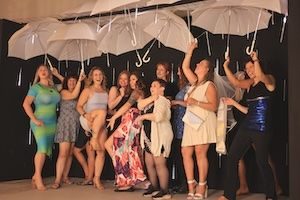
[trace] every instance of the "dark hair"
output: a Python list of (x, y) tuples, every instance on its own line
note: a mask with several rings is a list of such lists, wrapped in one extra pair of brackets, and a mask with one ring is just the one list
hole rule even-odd
[[(270, 74), (271, 73), (269, 69), (263, 60), (260, 59), (259, 62), (261, 69), (263, 72), (263, 73), (268, 74)], [(243, 63), (244, 69), (245, 71), (245, 67), (247, 63), (252, 62), (250, 63), (254, 64), (254, 62), (250, 56), (247, 56), (243, 58)], [(246, 74), (247, 76), (247, 73)]]
[(142, 76), (140, 72), (136, 71), (134, 71), (130, 73), (130, 76), (133, 75), (137, 77), (136, 87), (141, 90), (145, 90), (146, 86), (144, 83), (143, 79), (142, 81)]
[(171, 72), (171, 68), (169, 63), (165, 61), (159, 61), (156, 65), (156, 70), (160, 64), (161, 65), (162, 65), (167, 72), (169, 72), (166, 78), (167, 78), (167, 82), (168, 81), (170, 80)]
[(212, 59), (208, 58), (204, 58), (206, 59), (202, 59), (208, 62), (208, 66), (209, 70), (206, 76), (206, 81), (210, 81), (214, 82), (214, 67)]
[(76, 75), (68, 75), (68, 76), (64, 78), (62, 85), (62, 89), (68, 90), (69, 89), (68, 86), (68, 81), (73, 78), (77, 80), (75, 81), (78, 81), (78, 76)]
[(157, 82), (161, 85), (159, 86), (166, 88), (167, 82), (165, 80), (161, 79), (157, 78), (159, 79), (156, 79), (152, 82)]

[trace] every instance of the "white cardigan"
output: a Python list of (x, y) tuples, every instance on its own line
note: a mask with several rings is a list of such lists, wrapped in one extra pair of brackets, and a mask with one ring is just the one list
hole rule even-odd
[[(173, 133), (171, 124), (170, 120), (171, 116), (171, 104), (169, 100), (163, 96), (159, 96), (157, 100), (154, 101), (154, 106), (153, 113), (155, 116), (155, 121), (151, 121), (151, 145), (150, 149), (153, 154), (153, 156), (159, 156), (163, 155), (164, 157), (168, 157), (170, 153), (171, 149), (171, 145), (173, 137)], [(144, 150), (144, 144), (145, 134), (142, 130), (141, 139), (141, 145)], [(162, 145), (164, 147), (164, 151), (162, 155), (161, 153)]]

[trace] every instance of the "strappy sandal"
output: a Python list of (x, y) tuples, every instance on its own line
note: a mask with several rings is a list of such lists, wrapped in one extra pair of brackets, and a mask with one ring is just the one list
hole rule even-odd
[(93, 185), (93, 181), (91, 180), (84, 180), (84, 181), (77, 183), (77, 184), (82, 186)]
[(195, 188), (197, 185), (197, 183), (195, 179), (191, 180), (188, 180), (187, 183), (188, 185), (193, 184), (193, 190), (191, 193), (189, 189), (189, 193), (187, 194), (187, 198), (185, 199), (189, 200), (193, 200), (194, 198)]
[(207, 181), (203, 182), (199, 182), (198, 187), (201, 186), (205, 186), (205, 190), (203, 194), (196, 192), (194, 196), (194, 199), (197, 200), (201, 200), (207, 198), (208, 194), (208, 190)]
[(52, 184), (51, 188), (54, 189), (58, 189), (62, 186), (61, 185), (60, 183), (56, 183)]

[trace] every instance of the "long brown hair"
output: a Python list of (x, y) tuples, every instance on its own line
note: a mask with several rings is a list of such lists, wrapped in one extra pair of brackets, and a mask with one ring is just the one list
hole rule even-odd
[(85, 87), (89, 87), (90, 86), (93, 84), (93, 75), (94, 71), (98, 70), (99, 71), (102, 73), (103, 77), (103, 79), (101, 85), (103, 90), (107, 90), (107, 79), (104, 72), (100, 67), (96, 66), (94, 66), (90, 71), (88, 74), (88, 75), (87, 79), (85, 83)]
[(119, 81), (120, 77), (124, 74), (127, 76), (128, 80), (128, 84), (126, 88), (125, 89), (125, 96), (129, 95), (131, 93), (132, 89), (130, 87), (129, 81), (130, 77), (130, 73), (126, 70), (124, 70), (120, 72), (118, 76), (117, 83), (117, 88), (120, 89), (121, 85), (120, 87)]
[(214, 82), (214, 66), (212, 60), (208, 58), (203, 59), (206, 61), (207, 61), (208, 65), (208, 69), (209, 69), (205, 77), (205, 81), (210, 81)]
[(188, 81), (184, 73), (183, 72), (181, 64), (178, 68), (179, 73), (180, 71), (181, 77), (178, 78), (178, 84), (177, 84), (179, 89), (181, 89), (187, 85), (188, 83)]

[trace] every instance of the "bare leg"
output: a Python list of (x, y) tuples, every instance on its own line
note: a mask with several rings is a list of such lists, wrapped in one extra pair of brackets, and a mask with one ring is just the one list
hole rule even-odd
[(105, 123), (106, 114), (106, 110), (96, 110), (91, 113), (93, 120), (94, 118), (92, 125), (92, 130), (93, 134), (91, 139), (91, 143), (92, 147), (96, 150), (99, 150), (99, 143), (98, 136), (102, 131), (100, 130), (104, 129)]
[(236, 193), (237, 195), (241, 195), (249, 193), (249, 190), (247, 182), (246, 174), (246, 170), (245, 163), (243, 159), (242, 158), (239, 162), (238, 167), (238, 171), (240, 186)]
[(72, 184), (72, 183), (69, 179), (69, 173), (72, 163), (73, 155), (74, 143), (71, 143), (71, 147), (69, 153), (69, 155), (67, 159), (63, 173), (63, 182), (67, 184)]
[(93, 180), (95, 168), (95, 152), (89, 143), (89, 141), (86, 145), (87, 158), (88, 168), (88, 173), (87, 180)]
[(60, 186), (64, 169), (66, 164), (67, 159), (69, 156), (71, 147), (71, 143), (67, 142), (63, 142), (59, 144), (59, 155), (56, 164), (56, 177), (55, 182), (52, 186), (53, 189), (58, 189)]
[(88, 165), (86, 160), (84, 156), (81, 151), (82, 151), (83, 147), (82, 149), (75, 147), (74, 146), (73, 153), (74, 155), (77, 160), (81, 166), (84, 172), (86, 180), (88, 177)]
[(199, 186), (197, 187), (197, 191), (195, 195), (196, 198), (196, 196), (201, 198), (202, 197), (207, 197), (207, 185), (206, 178), (207, 180), (208, 169), (209, 165), (207, 157), (207, 153), (209, 146), (209, 144), (201, 144), (203, 145), (199, 145), (195, 146), (195, 151), (198, 169), (199, 175)]
[(98, 138), (99, 148), (100, 146), (99, 150), (96, 151), (95, 168), (95, 170), (94, 175), (95, 173), (94, 180), (94, 185), (97, 189), (102, 190), (104, 189), (103, 185), (101, 183), (100, 179), (104, 165), (105, 159), (105, 149), (104, 144), (106, 140), (107, 136), (105, 129), (102, 129), (101, 134), (100, 132)]
[(195, 186), (196, 184), (194, 180), (194, 161), (192, 155), (193, 157), (194, 150), (194, 146), (190, 146), (188, 147), (182, 147), (181, 151), (182, 151), (183, 160), (184, 166), (185, 171), (188, 183), (188, 188), (189, 192), (188, 196), (193, 196), (195, 192)]
[(41, 191), (47, 190), (43, 182), (42, 177), (42, 170), (45, 162), (46, 156), (46, 154), (38, 152), (37, 151), (34, 158), (35, 172), (32, 178), (33, 187), (34, 186), (36, 186), (37, 189)]

